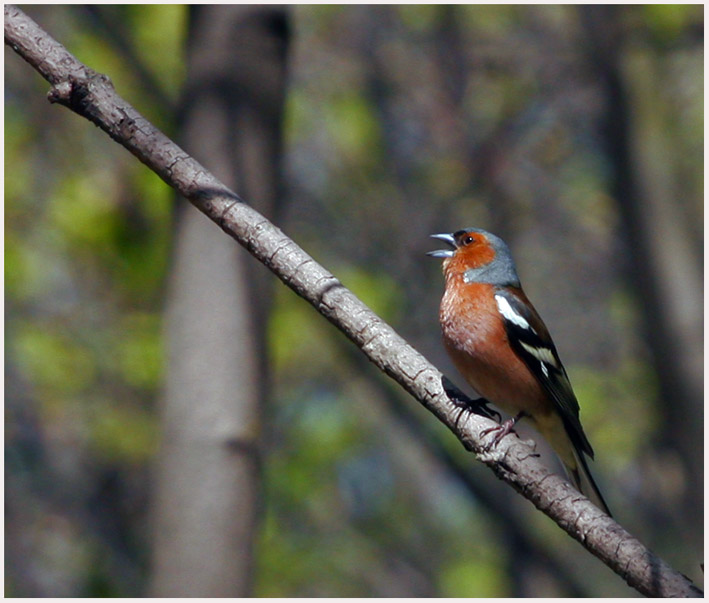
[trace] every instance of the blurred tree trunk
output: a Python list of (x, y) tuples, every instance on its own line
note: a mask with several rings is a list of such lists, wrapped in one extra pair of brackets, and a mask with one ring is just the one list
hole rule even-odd
[[(260, 504), (260, 435), (266, 384), (264, 323), (270, 297), (264, 270), (259, 271), (249, 256), (199, 212), (179, 200), (173, 264), (167, 299), (167, 372), (162, 414), (162, 442), (157, 464), (154, 511), (155, 538), (152, 555), (151, 596), (244, 597), (251, 593), (253, 573), (253, 547)], [(192, 8), (188, 49), (188, 74), (180, 122), (182, 145), (225, 183), (254, 203), (260, 212), (272, 218), (278, 198), (281, 148), (281, 120), (285, 86), (285, 64), (288, 36), (286, 11), (281, 7), (241, 6), (201, 6)]]
[(703, 379), (702, 270), (692, 246), (692, 233), (686, 230), (674, 181), (672, 153), (663, 137), (669, 116), (656, 109), (667, 106), (658, 100), (660, 80), (650, 43), (639, 44), (624, 32), (624, 8), (617, 6), (595, 6), (582, 9), (589, 35), (594, 66), (608, 100), (605, 118), (605, 140), (612, 169), (614, 195), (619, 207), (629, 261), (629, 277), (639, 292), (641, 321), (660, 389), (660, 439), (655, 444), (665, 458), (660, 472), (653, 472), (658, 482), (650, 485), (660, 490), (660, 498), (677, 498), (683, 510), (680, 518), (688, 536), (700, 547), (703, 503), (702, 399)]

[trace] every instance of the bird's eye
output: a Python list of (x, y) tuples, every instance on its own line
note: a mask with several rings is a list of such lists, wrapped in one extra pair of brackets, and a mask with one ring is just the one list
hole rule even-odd
[(463, 237), (461, 243), (466, 246), (474, 242), (474, 238), (470, 235), (468, 234)]

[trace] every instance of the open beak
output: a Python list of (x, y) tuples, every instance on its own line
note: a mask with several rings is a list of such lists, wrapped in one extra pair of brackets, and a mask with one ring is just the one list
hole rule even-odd
[(453, 256), (455, 252), (456, 245), (455, 240), (452, 234), (434, 234), (429, 237), (436, 239), (441, 240), (447, 243), (454, 248), (451, 250), (438, 250), (427, 252), (426, 255), (437, 258), (448, 258)]

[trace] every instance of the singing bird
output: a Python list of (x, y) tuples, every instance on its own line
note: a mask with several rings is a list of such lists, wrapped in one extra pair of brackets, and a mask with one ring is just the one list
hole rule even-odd
[(548, 330), (522, 289), (509, 248), (502, 239), (482, 229), (467, 228), (451, 234), (436, 234), (431, 237), (448, 243), (453, 249), (431, 251), (427, 255), (443, 259), (445, 287), (439, 313), (444, 345), (456, 368), (477, 393), (513, 417), (497, 428), (496, 442), (510, 432), (517, 420), (528, 418), (558, 455), (575, 487), (609, 515), (609, 510), (590, 473), (585, 455), (594, 458), (594, 453), (580, 422), (578, 402)]

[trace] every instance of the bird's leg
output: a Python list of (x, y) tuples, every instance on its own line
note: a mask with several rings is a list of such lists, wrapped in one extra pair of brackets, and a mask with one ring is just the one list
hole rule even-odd
[(482, 437), (493, 432), (497, 432), (488, 446), (488, 449), (492, 448), (498, 444), (506, 435), (514, 431), (514, 427), (519, 420), (526, 416), (525, 411), (521, 411), (513, 417), (494, 427), (486, 429), (480, 433)]
[(467, 404), (473, 411), (483, 415), (491, 419), (499, 421), (502, 419), (502, 415), (497, 411), (489, 407), (490, 402), (484, 398), (471, 399), (466, 397), (465, 404)]
[(442, 380), (442, 386), (449, 398), (455, 405), (465, 409), (487, 417), (494, 420), (500, 421), (502, 417), (498, 412), (488, 407), (489, 402), (485, 398), (471, 399), (459, 389), (447, 378), (443, 375)]

